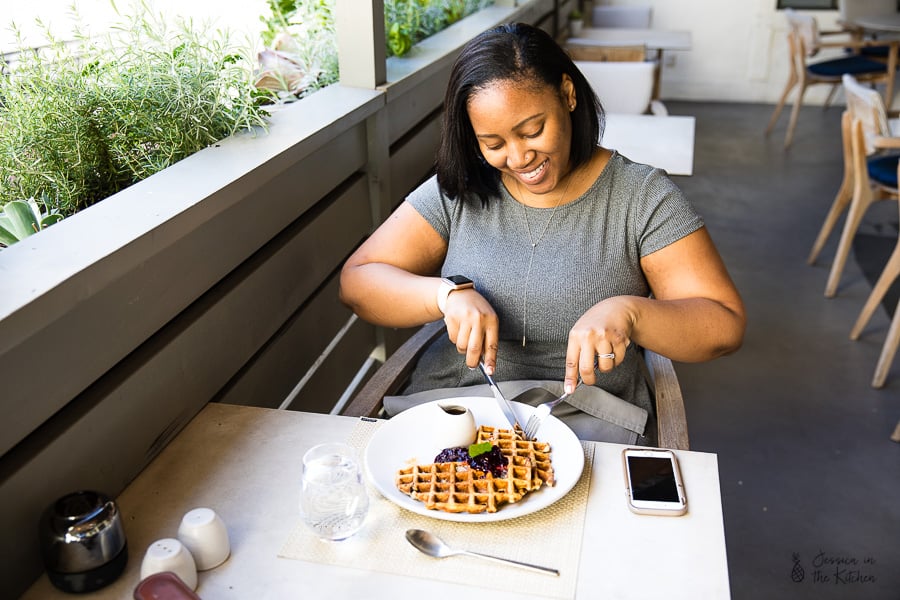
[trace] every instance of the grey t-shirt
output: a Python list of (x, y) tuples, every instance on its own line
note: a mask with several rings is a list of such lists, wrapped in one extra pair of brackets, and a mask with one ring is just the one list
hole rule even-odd
[[(588, 191), (577, 199), (554, 209), (525, 208), (501, 186), (501, 194), (483, 207), (477, 199), (469, 201), (451, 200), (440, 193), (434, 176), (411, 193), (408, 200), (448, 243), (448, 252), (441, 271), (444, 276), (459, 274), (472, 278), (478, 291), (490, 302), (500, 319), (500, 338), (495, 375), (497, 381), (529, 379), (561, 380), (564, 376), (567, 339), (572, 325), (590, 308), (602, 299), (619, 295), (649, 296), (650, 289), (639, 263), (639, 259), (674, 242), (702, 227), (703, 221), (664, 171), (635, 162), (615, 153)], [(421, 357), (405, 392), (480, 384), (484, 381), (480, 373), (466, 368), (463, 358), (446, 337), (441, 337)], [(617, 396), (655, 413), (633, 343), (623, 363), (610, 373), (599, 374), (599, 385)], [(530, 274), (528, 270), (531, 247), (528, 228), (534, 241), (544, 232), (535, 249)]]

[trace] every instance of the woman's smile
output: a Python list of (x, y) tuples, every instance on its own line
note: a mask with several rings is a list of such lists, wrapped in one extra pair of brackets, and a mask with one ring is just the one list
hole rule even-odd
[(549, 161), (545, 160), (539, 164), (537, 168), (527, 172), (516, 172), (517, 177), (526, 185), (534, 185), (539, 183), (546, 171), (546, 167)]

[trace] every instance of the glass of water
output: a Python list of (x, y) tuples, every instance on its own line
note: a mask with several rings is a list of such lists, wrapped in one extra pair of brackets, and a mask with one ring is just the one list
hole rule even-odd
[(334, 541), (344, 540), (359, 531), (362, 526), (368, 511), (369, 501), (356, 452), (353, 447), (342, 443), (325, 443), (313, 447), (303, 456), (302, 481), (299, 506), (303, 520), (320, 539)]

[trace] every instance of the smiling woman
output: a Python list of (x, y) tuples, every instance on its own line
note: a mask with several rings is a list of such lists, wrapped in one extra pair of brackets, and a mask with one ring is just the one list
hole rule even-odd
[[(413, 371), (406, 393), (481, 384), (479, 372), (473, 370), (482, 361), (495, 380), (562, 380), (572, 396), (569, 424), (585, 438), (600, 441), (602, 404), (611, 395), (643, 409), (653, 419), (652, 400), (640, 367), (642, 347), (679, 361), (705, 361), (734, 351), (741, 345), (745, 323), (744, 306), (699, 216), (664, 171), (636, 163), (600, 145), (604, 112), (591, 86), (566, 53), (543, 30), (516, 22), (486, 31), (465, 45), (452, 69), (446, 93), (435, 176), (413, 191), (394, 213), (348, 260), (341, 273), (341, 297), (362, 319), (392, 327), (416, 326), (444, 318), (449, 336), (432, 343)], [(474, 287), (446, 289), (445, 279), (461, 274), (474, 282)], [(579, 377), (586, 385), (574, 390)]]

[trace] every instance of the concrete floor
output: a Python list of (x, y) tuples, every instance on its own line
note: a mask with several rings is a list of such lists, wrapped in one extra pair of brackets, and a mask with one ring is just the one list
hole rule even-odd
[(674, 178), (701, 212), (747, 304), (749, 323), (744, 347), (738, 353), (709, 363), (676, 365), (684, 392), (692, 450), (718, 453), (732, 594), (734, 599), (900, 599), (900, 445), (888, 439), (900, 417), (900, 355), (894, 362), (886, 386), (878, 391), (869, 386), (890, 318), (888, 310), (880, 307), (859, 341), (849, 341), (849, 331), (872, 286), (864, 271), (878, 273), (897, 239), (898, 204), (886, 201), (872, 208), (861, 231), (874, 242), (849, 259), (836, 297), (827, 300), (822, 294), (839, 233), (834, 234), (814, 267), (805, 260), (842, 177), (839, 122), (842, 108), (809, 107), (801, 113), (793, 146), (786, 152), (782, 145), (787, 114), (769, 139), (763, 135), (772, 105), (666, 102), (670, 114), (697, 117), (694, 176)]

